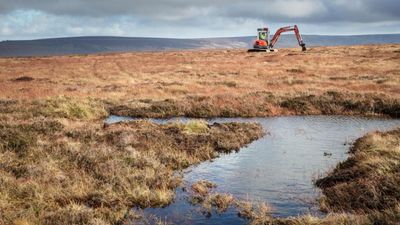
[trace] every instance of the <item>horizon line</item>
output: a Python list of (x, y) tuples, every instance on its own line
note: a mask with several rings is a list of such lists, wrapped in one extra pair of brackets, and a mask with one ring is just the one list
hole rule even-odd
[[(225, 36), (203, 37), (194, 37), (190, 38), (180, 37), (162, 37), (152, 36), (154, 37), (148, 36), (125, 36), (103, 35), (83, 35), (81, 36), (64, 36), (48, 37), (28, 39), (6, 39), (0, 40), (0, 42), (17, 41), (36, 41), (45, 40), (58, 39), (79, 38), (102, 37), (107, 38), (105, 37), (112, 38), (133, 38), (156, 39), (161, 39), (182, 40), (188, 40), (211, 39), (234, 38), (251, 37), (255, 36), (257, 35), (252, 35), (230, 36)], [(387, 35), (400, 35), (400, 31), (396, 33), (380, 33), (358, 34), (302, 34), (302, 36), (337, 36), (341, 37), (352, 36), (364, 36)], [(291, 35), (289, 34), (282, 34), (285, 35)]]

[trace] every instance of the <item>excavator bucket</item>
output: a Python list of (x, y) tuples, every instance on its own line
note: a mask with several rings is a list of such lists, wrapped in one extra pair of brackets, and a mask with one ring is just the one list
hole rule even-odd
[(306, 51), (307, 49), (304, 43), (300, 46), (302, 47), (302, 51)]

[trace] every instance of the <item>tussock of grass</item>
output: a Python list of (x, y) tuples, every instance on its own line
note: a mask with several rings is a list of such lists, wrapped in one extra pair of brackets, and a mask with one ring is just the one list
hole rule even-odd
[(226, 211), (232, 204), (234, 201), (234, 197), (230, 194), (223, 193), (225, 194), (217, 193), (216, 193), (208, 196), (207, 197), (202, 204), (203, 207), (209, 214), (214, 206), (218, 213), (222, 213)]
[(237, 211), (238, 216), (249, 220), (251, 224), (269, 224), (274, 220), (271, 216), (271, 208), (265, 203), (255, 203), (234, 198), (231, 194), (225, 193), (220, 193), (216, 192), (212, 193), (209, 191), (216, 185), (208, 181), (202, 180), (193, 184), (192, 187), (193, 192), (190, 200), (192, 204), (201, 206), (204, 214), (208, 216), (211, 216), (214, 208), (218, 214), (226, 212), (228, 208), (233, 207), (231, 208)]
[(31, 132), (27, 126), (19, 125), (0, 124), (0, 152), (10, 151), (14, 153), (19, 156), (22, 156), (26, 154), (30, 148), (35, 146), (37, 140), (36, 136)]
[(184, 132), (190, 134), (197, 134), (206, 133), (208, 130), (209, 129), (208, 124), (206, 121), (202, 120), (192, 120), (188, 122), (187, 122), (184, 127)]
[(193, 191), (193, 192), (202, 196), (207, 196), (205, 195), (209, 194), (210, 189), (217, 187), (215, 186), (217, 185), (209, 181), (206, 180), (202, 180), (197, 182), (193, 184), (192, 184), (191, 188)]
[(37, 120), (41, 118), (51, 119), (62, 118), (69, 119), (96, 120), (105, 118), (108, 114), (105, 103), (101, 100), (92, 98), (79, 98), (73, 97), (59, 96), (57, 97), (51, 97), (44, 99), (38, 99), (30, 101), (26, 100), (0, 100), (0, 119), (3, 117), (8, 117), (8, 119), (17, 120), (15, 119), (24, 120), (29, 120), (33, 119)]
[(245, 218), (249, 220), (251, 225), (262, 224), (267, 224), (271, 222), (272, 221), (271, 212), (272, 211), (271, 207), (266, 204), (267, 203), (255, 203), (248, 201), (238, 201), (236, 202), (236, 206), (238, 209), (238, 216)]
[(99, 101), (91, 98), (81, 99), (70, 97), (66, 97), (63, 96), (59, 97), (48, 98), (47, 100), (39, 102), (39, 107), (40, 112), (43, 116), (54, 117), (62, 117), (70, 119), (94, 119), (103, 118), (107, 115), (107, 111), (105, 109), (104, 105)]

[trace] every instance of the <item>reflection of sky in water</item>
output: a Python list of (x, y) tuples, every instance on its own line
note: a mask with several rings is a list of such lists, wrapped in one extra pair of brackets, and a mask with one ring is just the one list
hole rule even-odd
[[(386, 130), (400, 125), (400, 120), (371, 119), (355, 117), (333, 116), (295, 116), (297, 117), (243, 118), (220, 118), (208, 120), (210, 123), (217, 122), (258, 122), (262, 124), (268, 135), (250, 144), (239, 152), (221, 156), (212, 162), (205, 162), (186, 171), (184, 179), (189, 184), (202, 179), (213, 181), (218, 185), (217, 191), (232, 193), (235, 197), (268, 202), (274, 209), (274, 216), (294, 216), (309, 212), (319, 214), (315, 201), (319, 191), (313, 187), (312, 179), (332, 168), (340, 161), (345, 159), (349, 145), (345, 145), (372, 130)], [(187, 203), (182, 192), (178, 190), (178, 196), (175, 203), (164, 209), (147, 209), (146, 212), (169, 218), (175, 222), (193, 224), (216, 224), (220, 223), (241, 224), (246, 223), (237, 217), (233, 210), (229, 211), (225, 214), (207, 219), (199, 213), (191, 213), (191, 219), (187, 219), (190, 210), (197, 211)], [(165, 123), (172, 120), (164, 120), (154, 119), (155, 122)], [(330, 156), (324, 156), (325, 152), (333, 154)], [(187, 118), (181, 118), (179, 120), (185, 122)]]

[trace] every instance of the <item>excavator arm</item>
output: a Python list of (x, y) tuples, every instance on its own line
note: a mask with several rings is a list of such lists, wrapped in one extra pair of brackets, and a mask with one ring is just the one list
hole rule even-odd
[(302, 51), (306, 51), (305, 43), (304, 43), (301, 35), (297, 26), (298, 25), (293, 25), (295, 26), (291, 26), (283, 27), (277, 30), (270, 42), (269, 47), (272, 48), (273, 48), (279, 39), (282, 33), (287, 32), (294, 31), (299, 45), (302, 47)]

